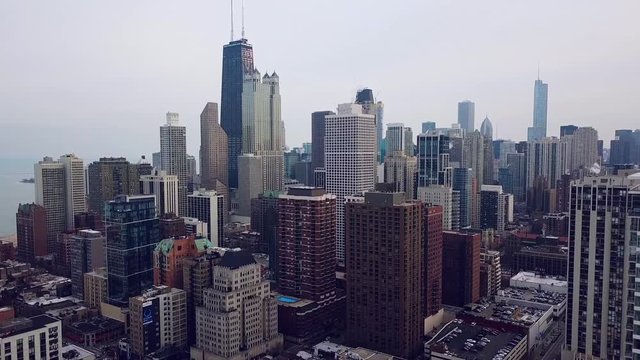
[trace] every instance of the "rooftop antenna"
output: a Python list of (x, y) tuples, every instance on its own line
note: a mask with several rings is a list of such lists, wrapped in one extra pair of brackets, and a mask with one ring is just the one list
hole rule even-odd
[(233, 41), (234, 39), (234, 24), (233, 19), (234, 21), (233, 12), (233, 0), (231, 0), (231, 30), (230, 34), (231, 38), (230, 41)]
[(244, 18), (244, 0), (242, 0), (241, 4), (242, 4), (242, 35), (242, 39), (246, 38), (245, 37), (245, 33)]

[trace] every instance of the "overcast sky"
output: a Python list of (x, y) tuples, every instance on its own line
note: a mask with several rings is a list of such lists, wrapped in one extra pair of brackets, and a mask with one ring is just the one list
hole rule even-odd
[[(436, 121), (439, 127), (456, 122), (457, 102), (468, 98), (476, 103), (476, 128), (487, 114), (499, 138), (522, 140), (532, 121), (533, 84), (540, 64), (540, 78), (549, 84), (549, 133), (556, 136), (562, 123), (595, 127), (608, 144), (616, 128), (640, 128), (640, 43), (640, 1), (541, 0), (535, 1), (474, 1), (272, 0), (245, 0), (246, 36), (254, 47), (255, 62), (259, 70), (277, 71), (281, 80), (282, 112), (289, 147), (310, 140), (310, 112), (335, 108), (337, 104), (352, 101), (358, 88), (370, 87), (385, 106), (385, 123), (402, 122), (419, 132), (421, 121)], [(0, 157), (36, 158), (74, 152), (87, 160), (107, 155), (134, 158), (159, 150), (159, 128), (167, 111), (180, 112), (181, 122), (187, 126), (188, 152), (197, 156), (199, 145), (199, 114), (207, 101), (220, 102), (222, 46), (230, 39), (229, 0), (182, 1), (5, 0), (0, 2)], [(236, 0), (236, 36), (240, 35), (240, 0)]]

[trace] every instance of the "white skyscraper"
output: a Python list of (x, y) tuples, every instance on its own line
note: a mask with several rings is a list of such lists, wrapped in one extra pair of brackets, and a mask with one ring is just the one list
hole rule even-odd
[(181, 216), (186, 213), (186, 202), (188, 179), (186, 144), (186, 127), (179, 125), (179, 114), (168, 112), (166, 115), (166, 124), (160, 127), (161, 168), (170, 175), (176, 175), (178, 178), (178, 211), (176, 215)]
[(242, 153), (258, 155), (262, 159), (263, 183), (264, 187), (261, 191), (278, 191), (283, 189), (284, 181), (284, 155), (283, 151), (284, 139), (283, 123), (281, 119), (281, 101), (279, 91), (279, 77), (275, 72), (271, 75), (266, 74), (262, 77), (259, 71), (255, 70), (252, 74), (245, 75), (243, 86), (242, 101), (243, 110), (242, 115)]
[(144, 175), (140, 177), (141, 190), (143, 195), (155, 195), (156, 213), (157, 216), (170, 213), (177, 214), (179, 210), (179, 202), (178, 198), (179, 188), (179, 181), (177, 175), (168, 175), (166, 171), (154, 169), (151, 175)]
[(41, 161), (34, 165), (35, 183), (35, 202), (47, 209), (47, 240), (49, 253), (56, 252), (57, 237), (61, 232), (75, 230), (74, 215), (86, 211), (86, 201), (85, 172), (82, 160), (71, 154), (62, 156), (58, 162), (47, 156)]
[(334, 115), (326, 115), (325, 120), (325, 151), (326, 191), (337, 196), (337, 234), (336, 238), (337, 246), (336, 252), (338, 261), (344, 262), (345, 251), (344, 242), (344, 197), (360, 193), (374, 189), (376, 176), (376, 133), (375, 116), (362, 113), (362, 105), (348, 103), (338, 105), (338, 113)]
[(188, 196), (188, 207), (187, 216), (197, 219), (207, 224), (207, 235), (210, 241), (216, 246), (222, 246), (224, 221), (224, 196), (215, 192), (217, 191), (201, 189)]

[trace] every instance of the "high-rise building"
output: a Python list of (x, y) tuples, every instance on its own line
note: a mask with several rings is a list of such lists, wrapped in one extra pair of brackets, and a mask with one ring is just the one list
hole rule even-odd
[(378, 163), (381, 163), (386, 155), (386, 149), (384, 146), (383, 136), (384, 122), (384, 106), (383, 102), (375, 100), (372, 89), (365, 88), (357, 92), (356, 97), (355, 104), (362, 105), (362, 114), (375, 115), (376, 151), (376, 155)]
[(169, 175), (175, 175), (178, 179), (178, 209), (176, 215), (183, 216), (186, 212), (188, 176), (187, 167), (186, 138), (186, 126), (179, 126), (179, 114), (168, 112), (166, 115), (166, 124), (160, 127), (161, 168)]
[(412, 359), (421, 353), (425, 308), (425, 255), (424, 204), (417, 201), (406, 202), (403, 193), (366, 192), (364, 202), (350, 202), (346, 204), (345, 221), (347, 292), (347, 340), (355, 345), (370, 348), (408, 359)]
[(16, 216), (17, 259), (26, 262), (31, 262), (37, 257), (45, 256), (49, 253), (47, 233), (47, 216), (45, 208), (36, 204), (19, 204)]
[(532, 188), (537, 178), (543, 178), (550, 188), (555, 188), (555, 185), (560, 176), (566, 172), (568, 168), (569, 149), (567, 137), (560, 139), (552, 137), (529, 142), (527, 152), (527, 165), (526, 174), (527, 178), (526, 185), (527, 189)]
[(319, 301), (328, 300), (335, 297), (335, 263), (336, 195), (326, 194), (323, 189), (306, 188), (292, 188), (286, 193), (278, 197), (279, 234), (278, 245), (278, 278), (279, 290), (288, 295)]
[(238, 209), (236, 213), (242, 216), (250, 216), (251, 206), (251, 200), (256, 198), (265, 191), (264, 187), (263, 168), (263, 161), (261, 156), (257, 156), (253, 154), (245, 154), (237, 157), (237, 164), (239, 168), (238, 174), (239, 178), (238, 189)]
[(30, 318), (17, 318), (3, 323), (1, 327), (3, 348), (0, 353), (3, 359), (62, 359), (62, 321), (48, 315), (40, 315)]
[(577, 126), (573, 125), (565, 125), (560, 127), (560, 137), (568, 136), (569, 135), (573, 135), (573, 134), (578, 128)]
[(278, 259), (278, 228), (279, 214), (278, 210), (279, 196), (282, 192), (266, 192), (251, 200), (251, 229), (261, 234), (262, 241), (266, 248), (269, 256), (269, 269), (271, 273), (271, 278), (277, 280), (279, 260)]
[(335, 115), (334, 111), (318, 111), (312, 113), (311, 117), (312, 123), (312, 150), (311, 154), (312, 160), (312, 166), (313, 170), (325, 167), (325, 126), (326, 122), (325, 117), (329, 115)]
[(129, 302), (129, 311), (131, 351), (140, 358), (164, 347), (186, 348), (187, 344), (187, 307), (186, 294), (184, 290), (172, 288), (165, 286), (155, 286), (138, 296), (132, 297)]
[(139, 193), (139, 176), (138, 165), (129, 163), (125, 158), (104, 157), (88, 165), (87, 176), (88, 174), (88, 209), (100, 214), (104, 213), (105, 203), (113, 199), (118, 195), (135, 195)]
[(482, 184), (484, 180), (484, 176), (485, 162), (484, 158), (486, 153), (485, 148), (485, 138), (481, 135), (479, 131), (474, 131), (466, 134), (463, 140), (463, 144), (462, 167), (472, 169), (472, 174), (478, 184)]
[[(425, 218), (424, 222), (425, 242), (424, 252), (425, 278), (425, 314), (426, 322), (430, 323), (429, 318), (441, 313), (442, 309), (442, 263), (443, 259), (442, 254), (442, 236), (443, 232), (442, 223), (443, 210), (441, 206), (433, 205), (426, 205), (424, 212)], [(425, 328), (425, 333), (430, 332), (428, 328)], [(425, 327), (431, 327), (428, 323)]]
[(74, 228), (74, 215), (85, 212), (87, 211), (86, 196), (86, 187), (84, 163), (83, 160), (72, 154), (68, 154), (60, 157), (59, 161), (63, 164), (65, 171), (66, 205), (66, 229), (71, 232)]
[(636, 249), (640, 244), (640, 190), (640, 177), (636, 174), (630, 176), (590, 177), (574, 182), (571, 188), (569, 236), (568, 291), (565, 342), (563, 358), (627, 359), (635, 357), (640, 349), (636, 339), (640, 333), (635, 324), (640, 313), (635, 305), (640, 298), (633, 289), (639, 278), (637, 269)]
[(408, 156), (415, 156), (416, 150), (416, 146), (413, 140), (414, 136), (413, 135), (413, 131), (411, 127), (405, 127), (404, 130), (404, 153)]
[(178, 215), (179, 209), (179, 180), (177, 175), (170, 175), (165, 171), (157, 169), (154, 169), (151, 175), (140, 176), (139, 185), (142, 195), (154, 195), (156, 203), (156, 215), (161, 216), (167, 214), (171, 214)]
[(232, 41), (223, 48), (222, 80), (220, 121), (221, 125), (228, 137), (228, 144), (229, 180), (228, 187), (233, 188), (238, 188), (238, 164), (237, 159), (242, 153), (243, 125), (243, 100), (242, 96), (244, 79), (245, 75), (253, 73), (254, 69), (253, 48), (244, 37), (243, 39)]
[(283, 148), (284, 144), (283, 131), (283, 123), (281, 117), (281, 103), (279, 91), (279, 77), (274, 71), (272, 75), (266, 74), (262, 77), (259, 71), (254, 70), (251, 74), (247, 74), (243, 83), (242, 102), (242, 153), (260, 156), (262, 163), (262, 171), (263, 191), (279, 191), (283, 189), (284, 179), (284, 163)]
[(162, 169), (161, 154), (160, 152), (155, 152), (153, 153), (152, 154), (152, 167), (155, 168)]
[(421, 133), (426, 133), (429, 131), (435, 130), (436, 128), (436, 124), (435, 122), (427, 121), (429, 122), (424, 122), (423, 121), (421, 130), (422, 129)]
[(459, 212), (460, 224), (460, 228), (464, 229), (471, 226), (472, 206), (473, 202), (472, 201), (473, 197), (472, 186), (473, 185), (472, 178), (472, 169), (466, 168), (453, 168), (452, 189), (460, 193), (460, 202), (459, 200), (460, 208)]
[(106, 266), (87, 273), (83, 274), (84, 283), (83, 288), (84, 293), (83, 298), (84, 303), (91, 309), (100, 309), (102, 303), (106, 303), (108, 300), (108, 287)]
[(84, 274), (90, 272), (94, 271), (105, 266), (105, 237), (99, 231), (91, 230), (80, 230), (77, 234), (71, 237), (72, 241), (70, 264), (72, 287), (72, 292), (75, 297), (79, 298), (83, 298), (84, 294)]
[(417, 155), (418, 165), (418, 187), (424, 187), (434, 185), (450, 185), (451, 175), (452, 170), (449, 164), (450, 139), (447, 135), (428, 133), (418, 135)]
[(612, 165), (640, 164), (640, 130), (619, 129), (615, 131), (615, 138), (610, 141), (610, 153), (609, 164)]
[(493, 140), (494, 159), (498, 161), (498, 168), (502, 168), (507, 167), (507, 158), (509, 154), (513, 154), (517, 153), (516, 148), (516, 142), (509, 140)]
[(224, 200), (223, 196), (212, 190), (205, 190), (201, 189), (188, 196), (188, 201), (187, 216), (195, 218), (207, 224), (207, 235), (213, 246), (223, 246), (224, 228)]
[(154, 250), (153, 254), (154, 270), (154, 286), (164, 285), (173, 288), (183, 289), (183, 259), (191, 257), (197, 257), (201, 255), (208, 249), (213, 248), (213, 244), (206, 238), (198, 238), (194, 236), (180, 236), (182, 237), (167, 238), (160, 241)]
[(483, 137), (488, 138), (493, 138), (493, 127), (492, 123), (487, 116), (486, 116), (481, 125), (480, 132)]
[(376, 131), (375, 116), (364, 113), (360, 104), (339, 104), (337, 115), (329, 115), (325, 117), (326, 126), (325, 145), (326, 191), (337, 196), (336, 248), (336, 255), (339, 262), (344, 262), (345, 258), (344, 241), (344, 196), (350, 196), (374, 189), (376, 174)]
[(105, 213), (107, 262), (109, 290), (108, 299), (112, 305), (126, 307), (130, 297), (139, 295), (145, 289), (150, 288), (153, 284), (153, 251), (160, 240), (159, 235), (159, 222), (155, 208), (155, 197), (148, 195), (139, 195), (137, 196), (118, 196), (107, 204)]
[(187, 166), (187, 189), (188, 193), (192, 192), (195, 189), (199, 187), (199, 181), (197, 171), (197, 162), (195, 156), (187, 154), (187, 158), (186, 162)]
[(501, 288), (502, 275), (501, 266), (500, 252), (491, 250), (481, 250), (480, 257), (480, 297), (494, 296), (498, 294), (498, 292)]
[(159, 224), (160, 236), (161, 239), (165, 239), (175, 237), (185, 236), (187, 233), (186, 229), (185, 218), (176, 216), (175, 214), (169, 213), (160, 216)]
[(567, 168), (569, 171), (586, 170), (588, 171), (599, 159), (598, 150), (598, 133), (593, 127), (579, 127), (570, 135), (565, 136), (564, 139), (569, 139), (568, 158)]
[(452, 207), (453, 197), (453, 188), (442, 185), (432, 185), (430, 186), (417, 188), (417, 199), (427, 204), (437, 205), (442, 207), (442, 219), (443, 223), (442, 226), (444, 230), (452, 230), (452, 215), (453, 211)]
[(45, 157), (43, 160), (34, 165), (35, 181), (35, 203), (41, 206), (46, 210), (47, 242), (47, 253), (52, 254), (56, 252), (56, 246), (58, 235), (67, 229), (66, 217), (67, 215), (67, 191), (65, 170), (65, 166), (60, 162), (54, 161), (49, 157)]
[(183, 272), (183, 288), (187, 295), (187, 316), (188, 338), (189, 345), (195, 344), (196, 339), (195, 308), (203, 305), (203, 290), (206, 288), (211, 288), (213, 284), (213, 267), (220, 259), (220, 254), (216, 251), (210, 251), (198, 257), (187, 257), (182, 260)]
[(251, 358), (281, 349), (284, 338), (278, 332), (278, 317), (276, 300), (271, 296), (269, 282), (261, 279), (261, 270), (250, 252), (239, 251), (226, 251), (213, 270), (214, 286), (203, 290), (203, 306), (196, 307), (196, 344), (191, 349), (191, 359), (230, 359)]
[(515, 199), (515, 201), (522, 202), (525, 200), (526, 192), (526, 155), (522, 153), (516, 153), (512, 154), (507, 154), (507, 168), (509, 172), (511, 179), (512, 185), (511, 189)]
[(443, 303), (452, 306), (461, 307), (467, 304), (477, 301), (480, 297), (480, 260), (481, 234), (477, 233), (459, 232), (455, 232), (443, 231), (443, 268), (442, 272), (443, 280)]
[(492, 229), (499, 233), (504, 232), (506, 226), (513, 218), (513, 204), (512, 195), (504, 193), (501, 185), (482, 185), (480, 193), (480, 226), (481, 230)]
[(391, 123), (387, 125), (385, 141), (385, 152), (387, 157), (399, 151), (404, 153), (405, 147), (405, 130), (404, 124), (400, 123)]
[(467, 100), (458, 103), (458, 120), (457, 122), (463, 130), (467, 133), (472, 133), (475, 129), (475, 105), (472, 101)]
[(387, 155), (384, 160), (384, 182), (394, 184), (395, 192), (404, 192), (407, 199), (411, 199), (415, 197), (416, 186), (415, 185), (417, 170), (417, 158), (414, 156), (408, 156), (403, 152), (397, 151)]
[(200, 176), (201, 180), (201, 187), (210, 190), (215, 190), (224, 196), (225, 206), (225, 212), (228, 213), (230, 209), (229, 186), (229, 146), (227, 134), (218, 121), (218, 103), (208, 102), (200, 115), (201, 143), (201, 148), (200, 152), (201, 158), (201, 172)]
[(534, 87), (534, 98), (533, 121), (533, 126), (528, 129), (528, 141), (532, 141), (539, 140), (547, 136), (547, 111), (548, 89), (548, 85), (539, 79), (536, 79)]
[(493, 143), (492, 138), (490, 137), (483, 136), (483, 175), (482, 184), (489, 185), (493, 185), (495, 176), (494, 156)]

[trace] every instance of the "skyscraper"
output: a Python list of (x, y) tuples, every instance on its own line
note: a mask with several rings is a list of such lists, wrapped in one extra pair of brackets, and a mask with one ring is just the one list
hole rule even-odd
[(232, 41), (223, 47), (223, 61), (222, 78), (221, 101), (221, 125), (228, 137), (229, 184), (226, 184), (231, 188), (238, 188), (238, 170), (237, 157), (242, 154), (242, 139), (243, 135), (242, 131), (243, 105), (242, 98), (244, 77), (248, 74), (252, 74), (254, 70), (253, 50), (252, 45), (248, 43), (247, 39), (243, 39)]
[(229, 153), (228, 136), (218, 121), (218, 103), (207, 102), (200, 116), (201, 142), (201, 186), (206, 189), (211, 190), (215, 190), (224, 196), (225, 206), (225, 212), (230, 211), (229, 184)]
[(238, 199), (238, 207), (237, 214), (241, 216), (250, 216), (251, 208), (251, 200), (256, 198), (265, 191), (264, 187), (263, 162), (262, 157), (251, 154), (243, 154), (238, 157), (237, 164), (239, 166)]
[(450, 138), (445, 135), (428, 133), (418, 135), (418, 150), (417, 154), (418, 160), (418, 187), (424, 187), (431, 185), (450, 185), (450, 179), (451, 169), (449, 165)]
[[(260, 233), (264, 245), (266, 245), (267, 253), (269, 256), (269, 269), (271, 273), (271, 279), (277, 279), (279, 262), (278, 257), (278, 226), (279, 216), (278, 205), (279, 201), (278, 198), (281, 192), (266, 192), (251, 200), (251, 226), (252, 230)], [(334, 264), (335, 262), (335, 254), (334, 256)]]
[(566, 172), (568, 168), (567, 164), (569, 157), (569, 142), (568, 137), (560, 139), (553, 137), (529, 142), (527, 152), (527, 166), (526, 173), (527, 179), (526, 183), (527, 189), (532, 188), (536, 179), (539, 177), (545, 179), (549, 187), (554, 188), (559, 177)]
[(67, 230), (67, 187), (65, 169), (65, 165), (46, 156), (43, 160), (34, 165), (35, 183), (35, 203), (41, 206), (46, 210), (47, 242), (47, 253), (52, 254), (56, 253), (57, 247), (57, 239), (59, 234)]
[(493, 126), (491, 122), (488, 117), (487, 118), (486, 116), (481, 125), (480, 132), (483, 137), (488, 138), (486, 137), (493, 138)]
[(370, 348), (408, 359), (412, 359), (421, 353), (425, 310), (425, 257), (424, 204), (417, 201), (406, 202), (402, 193), (367, 192), (363, 203), (352, 202), (346, 203), (345, 220), (346, 257), (347, 275), (347, 340), (356, 345)]
[(528, 141), (532, 141), (541, 139), (547, 137), (547, 111), (548, 89), (548, 84), (544, 83), (539, 79), (536, 79), (534, 87), (534, 98), (533, 121), (533, 126), (528, 129)]
[(105, 237), (99, 231), (91, 230), (81, 230), (71, 238), (72, 243), (70, 265), (71, 270), (72, 290), (74, 296), (78, 298), (83, 298), (84, 294), (84, 274), (90, 272), (94, 271), (105, 266)]
[(458, 102), (458, 120), (457, 122), (460, 126), (466, 133), (472, 133), (475, 129), (475, 104), (469, 100)]
[(179, 125), (179, 114), (168, 112), (166, 115), (166, 124), (160, 127), (161, 163), (162, 170), (166, 171), (170, 175), (176, 175), (178, 178), (178, 206), (177, 215), (181, 216), (186, 213), (186, 202), (188, 178), (187, 167), (186, 138), (186, 127)]
[(453, 217), (454, 213), (459, 213), (459, 211), (453, 212), (453, 191), (451, 187), (440, 185), (429, 185), (431, 186), (417, 188), (417, 199), (425, 203), (440, 206), (442, 209), (442, 228), (445, 230), (452, 230)]
[(443, 278), (443, 303), (452, 306), (460, 307), (478, 300), (480, 296), (480, 260), (481, 234), (477, 233), (457, 232), (443, 231), (443, 268), (442, 272)]
[(386, 156), (393, 155), (396, 151), (404, 152), (405, 148), (405, 130), (404, 124), (400, 123), (389, 123), (387, 127), (385, 142), (385, 148)]
[(291, 188), (287, 194), (280, 195), (278, 201), (279, 230), (278, 249), (278, 282), (280, 291), (287, 295), (293, 296), (320, 302), (329, 301), (336, 296), (335, 274), (336, 195), (326, 194), (323, 189), (309, 188)]
[(281, 118), (279, 86), (279, 77), (274, 71), (271, 75), (265, 74), (262, 78), (258, 70), (246, 75), (242, 95), (243, 108), (242, 117), (242, 149), (243, 155), (252, 154), (259, 156), (262, 162), (262, 174), (263, 186), (262, 191), (277, 191), (282, 190), (284, 182), (283, 125)]
[(576, 131), (578, 127), (574, 125), (565, 125), (560, 127), (560, 137), (571, 135)]
[(156, 203), (156, 215), (159, 217), (166, 214), (172, 214), (177, 215), (179, 210), (179, 181), (177, 175), (168, 175), (166, 171), (154, 169), (151, 175), (147, 175), (141, 176), (139, 181), (141, 193), (144, 195), (154, 195)]
[(86, 197), (86, 188), (84, 164), (83, 160), (77, 157), (73, 154), (68, 154), (60, 157), (60, 162), (64, 165), (66, 196), (66, 229), (70, 231), (75, 228), (74, 217), (77, 214), (87, 212)]
[(356, 95), (356, 99), (355, 104), (359, 104), (362, 105), (362, 110), (363, 114), (375, 115), (376, 139), (376, 153), (378, 163), (381, 163), (386, 155), (386, 149), (384, 146), (383, 136), (384, 122), (384, 106), (383, 102), (375, 100), (372, 89), (365, 88), (358, 91)]
[(47, 218), (46, 209), (42, 206), (35, 204), (19, 204), (16, 215), (17, 259), (26, 262), (31, 262), (37, 257), (46, 256), (49, 252), (47, 238)]
[(128, 305), (130, 297), (140, 295), (143, 290), (149, 288), (153, 285), (153, 251), (160, 240), (159, 231), (159, 223), (155, 208), (155, 197), (150, 195), (127, 196), (123, 195), (107, 203), (105, 212), (107, 264), (108, 274), (108, 295), (109, 303), (123, 307)]
[(426, 121), (428, 122), (423, 122), (422, 125), (421, 131), (422, 133), (426, 133), (431, 130), (435, 130), (436, 128), (436, 123), (431, 121)]
[(325, 167), (325, 124), (326, 122), (325, 117), (329, 115), (335, 115), (335, 112), (331, 111), (318, 111), (312, 113), (311, 117), (312, 123), (312, 150), (311, 155), (313, 172), (316, 169)]
[(563, 139), (569, 139), (569, 149), (567, 150), (569, 154), (567, 169), (571, 171), (582, 170), (589, 170), (596, 162), (597, 164), (599, 158), (598, 153), (598, 133), (593, 127), (579, 127), (570, 135), (565, 136)]
[(480, 193), (480, 228), (483, 230), (492, 229), (499, 233), (504, 232), (507, 224), (512, 221), (513, 205), (513, 199), (511, 194), (504, 193), (501, 185), (482, 185)]
[(484, 166), (485, 162), (484, 158), (485, 154), (485, 150), (484, 146), (485, 142), (484, 138), (478, 130), (465, 135), (463, 142), (462, 168), (472, 168), (472, 174), (478, 184), (482, 183), (484, 179)]
[(114, 199), (116, 195), (135, 195), (139, 193), (139, 173), (137, 164), (131, 164), (124, 158), (104, 157), (88, 165), (88, 205), (89, 209), (103, 215), (105, 203)]
[(415, 156), (408, 156), (403, 152), (398, 151), (386, 155), (384, 162), (384, 182), (394, 184), (394, 188), (396, 192), (404, 192), (407, 200), (415, 197), (416, 185), (415, 183), (417, 171), (417, 160)]
[(210, 241), (216, 246), (222, 246), (224, 235), (224, 197), (213, 190), (199, 190), (188, 196), (188, 201), (187, 216), (194, 218), (207, 223), (207, 233)]
[(512, 185), (512, 189), (515, 201), (522, 202), (525, 200), (526, 190), (526, 158), (525, 154), (521, 153), (514, 153), (512, 154), (507, 154), (507, 168), (510, 174)]
[(163, 285), (173, 288), (184, 289), (183, 259), (201, 256), (209, 249), (214, 247), (213, 243), (206, 238), (199, 238), (195, 236), (180, 236), (178, 237), (166, 238), (160, 241), (154, 250), (153, 256), (154, 260), (154, 285), (158, 286)]
[(472, 206), (472, 200), (473, 196), (472, 187), (472, 170), (468, 168), (455, 168), (453, 170), (452, 189), (460, 193), (460, 208), (459, 212), (460, 224), (460, 228), (464, 229), (471, 226)]
[[(442, 263), (443, 259), (442, 252), (442, 238), (443, 230), (442, 223), (443, 212), (441, 206), (433, 205), (425, 205), (424, 214), (424, 234), (425, 245), (424, 249), (425, 281), (425, 312), (424, 317), (428, 320), (425, 322), (430, 323), (428, 318), (442, 311)], [(431, 332), (426, 327), (425, 333)]]
[(632, 359), (640, 348), (636, 339), (640, 332), (635, 324), (640, 313), (635, 305), (640, 300), (635, 289), (639, 277), (638, 273), (637, 248), (640, 244), (640, 190), (640, 176), (636, 174), (627, 177), (588, 177), (571, 185), (569, 237), (568, 290), (564, 358)]
[(361, 104), (339, 104), (337, 114), (325, 116), (326, 125), (325, 144), (326, 191), (337, 196), (336, 251), (338, 262), (345, 262), (344, 241), (344, 197), (368, 191), (374, 189), (376, 174), (376, 158), (375, 139), (376, 133), (375, 116), (363, 113)]

